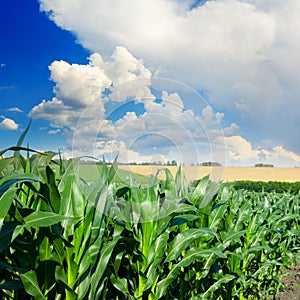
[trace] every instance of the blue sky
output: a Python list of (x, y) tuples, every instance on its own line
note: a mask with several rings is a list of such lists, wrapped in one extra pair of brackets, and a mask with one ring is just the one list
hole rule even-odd
[[(1, 149), (15, 144), (19, 136), (22, 129), (26, 128), (29, 121), (27, 115), (34, 105), (36, 105), (43, 99), (51, 98), (54, 83), (49, 80), (49, 73), (48, 66), (55, 60), (65, 59), (71, 62), (85, 63), (90, 52), (75, 42), (76, 38), (69, 32), (58, 28), (54, 23), (49, 20), (45, 13), (41, 13), (39, 9), (39, 3), (35, 0), (24, 1), (22, 0), (13, 0), (11, 1), (2, 1), (0, 15), (1, 41), (0, 54), (0, 115), (14, 119), (19, 125), (19, 130), (1, 130), (1, 138), (0, 145)], [(37, 128), (48, 126), (48, 122), (33, 122), (28, 141), (34, 147), (51, 147), (54, 151), (63, 145), (64, 137), (53, 137), (49, 135), (45, 138), (45, 132)], [(8, 111), (9, 108), (14, 108), (19, 107), (23, 112)]]
[(227, 165), (252, 165), (258, 162), (272, 163), (278, 166), (300, 166), (300, 142), (298, 136), (300, 103), (299, 99), (300, 61), (298, 53), (300, 49), (300, 5), (297, 1), (221, 0), (213, 1), (129, 0), (125, 6), (123, 1), (69, 0), (47, 0), (33, 1), (12, 0), (1, 2), (0, 95), (0, 149), (14, 145), (31, 118), (33, 122), (27, 140), (31, 147), (42, 150), (53, 150), (62, 149), (66, 156), (87, 155), (112, 157), (117, 154), (124, 161), (177, 160), (187, 164), (216, 159)]

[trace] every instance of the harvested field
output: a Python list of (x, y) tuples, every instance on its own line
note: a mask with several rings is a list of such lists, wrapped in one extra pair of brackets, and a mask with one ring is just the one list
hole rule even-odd
[[(263, 181), (270, 181), (291, 182), (300, 181), (300, 168), (287, 168), (253, 167), (204, 167), (191, 166), (187, 167), (183, 167), (183, 170), (187, 179), (192, 180), (199, 179), (211, 173), (211, 180), (216, 181), (221, 180), (227, 182), (232, 182), (238, 180)], [(144, 175), (154, 175), (159, 170), (165, 168), (164, 166), (150, 165), (151, 166), (131, 165), (120, 165), (119, 168), (139, 174)], [(171, 171), (174, 176), (178, 168), (177, 166), (166, 166)]]

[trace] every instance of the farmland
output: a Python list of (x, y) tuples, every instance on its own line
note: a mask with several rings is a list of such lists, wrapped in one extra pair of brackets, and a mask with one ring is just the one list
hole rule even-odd
[(173, 170), (165, 169), (160, 172), (163, 179), (132, 174), (133, 169), (121, 170), (116, 161), (110, 167), (103, 163), (94, 169), (94, 174), (86, 166), (82, 167), (77, 159), (55, 162), (53, 153), (26, 152), (22, 155), (16, 146), (12, 155), (0, 160), (0, 294), (2, 298), (13, 299), (99, 299), (271, 299), (284, 288), (283, 280), (287, 270), (298, 261), (300, 241), (299, 227), (300, 193), (254, 191), (234, 188), (232, 183), (212, 182), (207, 175), (192, 185), (185, 177), (182, 169)]
[[(205, 176), (212, 173), (212, 180), (221, 180), (227, 182), (232, 182), (238, 180), (261, 181), (267, 181), (290, 182), (300, 181), (300, 168), (284, 168), (252, 167), (220, 167), (193, 166), (189, 167), (184, 167), (182, 168), (187, 180), (196, 180)], [(126, 170), (139, 174), (144, 175), (155, 174), (158, 169), (163, 168), (156, 165), (154, 166), (146, 166), (132, 165), (128, 166), (120, 165), (120, 168)], [(173, 176), (177, 173), (178, 167), (176, 166), (166, 166), (171, 172)]]

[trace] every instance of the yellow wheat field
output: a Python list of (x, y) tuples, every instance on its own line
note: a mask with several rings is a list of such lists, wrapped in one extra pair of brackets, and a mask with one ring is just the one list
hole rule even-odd
[[(300, 168), (286, 168), (242, 167), (203, 167), (191, 166), (183, 168), (184, 173), (188, 181), (192, 180), (199, 179), (209, 174), (212, 181), (217, 181), (221, 180), (226, 182), (230, 182), (238, 180), (265, 181), (270, 181), (291, 182), (300, 181)], [(149, 166), (121, 165), (120, 168), (139, 174), (144, 175), (154, 175), (160, 170), (166, 167), (163, 166)], [(167, 167), (174, 176), (178, 168), (179, 167), (174, 166), (169, 166)], [(163, 179), (163, 172), (159, 172), (159, 176)]]

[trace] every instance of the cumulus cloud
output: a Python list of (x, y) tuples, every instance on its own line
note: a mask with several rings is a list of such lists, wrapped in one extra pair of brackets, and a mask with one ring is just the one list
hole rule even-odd
[(234, 136), (224, 137), (226, 152), (225, 150), (226, 162), (229, 165), (254, 165), (257, 163), (265, 163), (272, 164), (278, 167), (290, 166), (291, 167), (298, 166), (300, 162), (300, 156), (293, 152), (288, 150), (281, 146), (275, 146), (270, 149), (265, 149), (261, 147), (254, 148), (251, 142), (247, 140), (241, 136), (236, 135)]
[[(126, 158), (132, 162), (135, 158), (139, 161), (151, 159), (157, 155), (165, 159), (176, 159), (184, 163), (197, 163), (200, 158), (199, 153), (201, 147), (202, 154), (207, 156), (212, 150), (212, 145), (215, 138), (224, 134), (220, 125), (224, 116), (223, 113), (214, 113), (212, 109), (202, 97), (196, 93), (192, 95), (191, 91), (185, 94), (180, 85), (178, 91), (174, 91), (176, 83), (156, 78), (156, 87), (153, 83), (151, 73), (144, 65), (142, 61), (137, 59), (124, 48), (117, 47), (110, 60), (106, 61), (97, 53), (92, 54), (89, 59), (89, 63), (85, 65), (71, 64), (64, 61), (55, 61), (50, 66), (51, 78), (55, 83), (54, 91), (55, 95), (51, 100), (44, 100), (33, 108), (29, 114), (31, 118), (49, 120), (52, 127), (48, 134), (56, 134), (61, 132), (66, 136), (67, 142), (66, 148), (68, 152), (73, 149), (75, 155), (92, 155), (96, 157), (103, 155), (115, 155), (119, 146), (119, 159), (124, 160)], [(191, 96), (200, 98), (197, 105), (198, 111), (187, 108), (186, 104)], [(233, 123), (224, 128), (227, 135), (233, 134), (239, 127)], [(124, 114), (119, 112), (124, 110)], [(139, 109), (135, 110), (138, 105)]]
[(0, 123), (0, 129), (5, 130), (17, 130), (19, 126), (15, 121), (9, 118), (5, 118), (5, 116), (2, 121)]
[(141, 3), (137, 0), (131, 0), (123, 4), (119, 1), (89, 1), (88, 8), (81, 10), (86, 1), (76, 1), (77, 5), (72, 1), (54, 1), (42, 0), (41, 9), (49, 12), (52, 19), (60, 26), (66, 29), (70, 29), (77, 34), (79, 41), (87, 48), (108, 55), (117, 44), (122, 44), (139, 56), (147, 60), (147, 64), (157, 68), (163, 67), (167, 72), (163, 74), (212, 91), (216, 102), (220, 100), (219, 96), (224, 95), (224, 91), (234, 93), (238, 96), (243, 91), (248, 92), (250, 86), (253, 94), (260, 95), (265, 89), (265, 83), (262, 85), (261, 78), (268, 80), (270, 87), (276, 88), (276, 81), (272, 73), (263, 63), (275, 38), (276, 22), (273, 16), (255, 7), (253, 3), (243, 3), (239, 1), (209, 1), (202, 5), (190, 10), (188, 5), (183, 1), (154, 0)]
[[(123, 101), (130, 97), (137, 98), (152, 96), (149, 87), (149, 79), (151, 72), (144, 67), (142, 63), (135, 58), (123, 47), (117, 47), (113, 53), (110, 61), (104, 62), (100, 54), (95, 53), (90, 56), (88, 65), (70, 64), (62, 60), (53, 62), (49, 67), (51, 74), (50, 79), (56, 83), (54, 90), (56, 97), (49, 101), (44, 101), (32, 109), (29, 115), (34, 118), (51, 119), (53, 126), (65, 126), (74, 128), (82, 112), (88, 105), (95, 104), (94, 111), (98, 119), (103, 119), (105, 110), (103, 104), (107, 101), (107, 97), (103, 97), (103, 92), (111, 86), (115, 86), (110, 97), (117, 101)], [(142, 80), (134, 81), (139, 78), (146, 78)], [(61, 113), (55, 114), (56, 110)], [(121, 85), (122, 89), (117, 87)]]
[[(193, 5), (195, 1), (146, 0), (142, 2), (138, 0), (119, 1), (97, 0), (89, 0), (87, 6), (85, 0), (40, 0), (41, 10), (47, 12), (52, 20), (60, 27), (72, 31), (83, 46), (92, 51), (99, 52), (107, 58), (116, 45), (123, 45), (135, 55), (142, 58), (155, 74), (179, 80), (205, 91), (207, 96), (217, 109), (234, 114), (237, 122), (250, 137), (253, 131), (261, 139), (270, 137), (274, 140), (280, 140), (296, 151), (300, 146), (297, 136), (297, 129), (300, 125), (298, 115), (299, 107), (300, 31), (300, 2), (293, 0), (280, 1), (276, 0), (229, 0), (201, 1), (202, 5)], [(128, 80), (139, 72), (144, 74), (145, 70), (138, 68), (140, 61), (128, 64), (126, 70), (133, 70), (129, 75), (117, 66), (117, 59), (115, 65), (107, 75), (111, 77), (115, 74)], [(124, 66), (122, 59), (128, 60), (128, 53), (117, 53), (121, 65)], [(115, 99), (123, 99), (122, 90), (116, 89)], [(95, 61), (101, 65), (103, 61), (95, 57)]]
[[(266, 162), (279, 165), (286, 164), (291, 165), (299, 162), (299, 156), (293, 152), (281, 146), (270, 148), (254, 148), (251, 142), (239, 135), (240, 127), (235, 123), (224, 124), (225, 113), (219, 112), (214, 112), (212, 108), (199, 94), (193, 95), (191, 91), (183, 93), (181, 85), (175, 93), (174, 82), (156, 79), (156, 86), (152, 80), (151, 73), (144, 65), (142, 61), (137, 59), (124, 48), (118, 48), (114, 53), (110, 61), (106, 61), (97, 53), (92, 54), (88, 65), (71, 65), (64, 61), (54, 62), (49, 68), (51, 72), (51, 78), (55, 83), (53, 99), (48, 101), (44, 100), (32, 109), (29, 115), (34, 118), (49, 120), (53, 129), (49, 130), (48, 134), (56, 134), (63, 132), (67, 140), (65, 155), (70, 156), (78, 156), (91, 155), (95, 157), (103, 157), (111, 161), (117, 154), (121, 162), (166, 161), (175, 158), (178, 162), (187, 164), (205, 161), (218, 161), (227, 165), (242, 164), (254, 164), (258, 162)], [(190, 98), (197, 101), (197, 109), (187, 108)], [(143, 105), (142, 111), (135, 111), (136, 104)], [(113, 103), (117, 104), (113, 111), (107, 108)], [(126, 111), (123, 115), (118, 111)]]
[(128, 147), (124, 141), (123, 141), (112, 140), (105, 143), (106, 142), (97, 142), (96, 146), (96, 150), (98, 155), (98, 157), (104, 156), (105, 157), (109, 159), (107, 160), (113, 160), (117, 155), (120, 162), (135, 162), (139, 163), (151, 160), (151, 156), (144, 155), (137, 152), (132, 149), (128, 149)]

